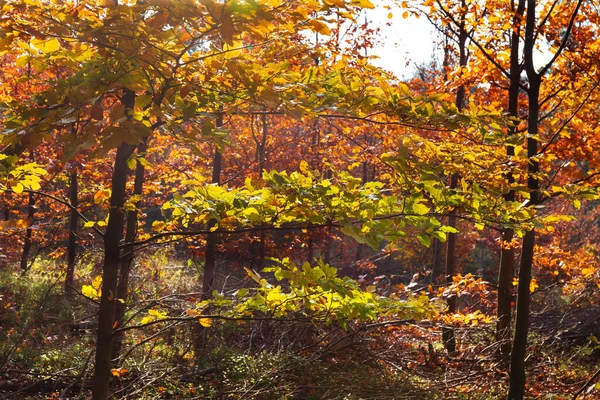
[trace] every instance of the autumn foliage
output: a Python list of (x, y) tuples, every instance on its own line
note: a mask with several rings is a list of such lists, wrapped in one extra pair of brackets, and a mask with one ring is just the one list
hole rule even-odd
[[(599, 345), (595, 320), (600, 285), (597, 215), (599, 160), (597, 67), (599, 12), (594, 2), (464, 0), (397, 2), (346, 1), (94, 0), (82, 1), (0, 0), (0, 200), (0, 394), (28, 398), (433, 398), (580, 398), (598, 396), (594, 363)], [(369, 51), (378, 46), (381, 32), (368, 21), (372, 8), (386, 8), (389, 29), (415, 18), (427, 19), (440, 34), (437, 60), (418, 66), (410, 78), (402, 79), (375, 65)]]

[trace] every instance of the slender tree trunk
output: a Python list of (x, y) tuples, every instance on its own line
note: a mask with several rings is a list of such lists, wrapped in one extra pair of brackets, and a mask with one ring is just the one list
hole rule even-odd
[[(518, 283), (515, 327), (510, 362), (510, 378), (508, 400), (520, 400), (524, 398), (526, 378), (525, 363), (529, 322), (530, 286), (533, 262), (535, 239), (535, 232), (533, 228), (524, 235), (519, 268), (519, 283)], [(537, 153), (538, 143), (535, 138), (538, 133), (539, 103), (539, 96), (541, 81), (541, 77), (535, 69), (533, 62), (533, 54), (535, 42), (535, 33), (536, 17), (535, 12), (536, 0), (527, 0), (527, 10), (524, 47), (525, 55), (525, 67), (529, 82), (528, 96), (529, 100), (528, 113), (528, 132), (529, 136), (527, 140), (528, 164), (528, 173), (527, 186), (530, 193), (529, 206), (534, 207), (539, 203), (539, 182), (537, 176), (539, 169), (539, 163), (536, 157)]]
[[(138, 202), (134, 203), (135, 208), (127, 211), (124, 255), (120, 261), (119, 272), (119, 281), (116, 294), (118, 300), (115, 306), (115, 316), (113, 326), (119, 328), (123, 326), (127, 306), (129, 282), (129, 276), (134, 257), (134, 248), (133, 243), (137, 237), (138, 223)], [(138, 161), (136, 165), (133, 196), (141, 196), (143, 193), (143, 187), (145, 179), (145, 169), (142, 163)], [(125, 334), (124, 332), (120, 332), (114, 335), (112, 351), (112, 359), (115, 360), (119, 357)], [(142, 155), (146, 152), (148, 138), (144, 138), (143, 142), (138, 147), (138, 155)]]
[[(263, 112), (262, 116), (262, 136), (259, 147), (259, 176), (261, 179), (264, 172), (265, 153), (267, 136), (268, 136), (268, 131), (267, 116)], [(266, 237), (266, 232), (262, 229), (260, 233), (259, 252), (259, 257), (258, 268), (259, 270), (263, 268), (265, 263), (266, 253), (265, 247)]]
[[(512, 283), (514, 275), (514, 251), (511, 245), (514, 235), (513, 229), (505, 227), (502, 231), (502, 238), (500, 262), (498, 277), (497, 312), (496, 338), (500, 343), (500, 353), (502, 358), (507, 361), (511, 351), (510, 332), (512, 305)], [(521, 67), (519, 57), (519, 46), (522, 17), (525, 9), (525, 0), (519, 0), (517, 8), (512, 10), (515, 14), (513, 20), (513, 29), (511, 37), (510, 80), (508, 107), (510, 116), (518, 117), (519, 88), (521, 81)], [(511, 189), (504, 197), (507, 202), (515, 201), (515, 192)], [(514, 154), (514, 146), (507, 146), (507, 155), (510, 160)], [(513, 174), (509, 172), (506, 178), (511, 185), (514, 181)], [(516, 125), (509, 130), (509, 135), (513, 135), (516, 130)]]
[[(217, 234), (214, 232), (209, 232), (206, 237), (205, 262), (202, 280), (202, 300), (210, 298), (211, 294), (214, 289), (214, 281), (216, 269), (217, 247)], [(194, 354), (197, 365), (201, 359), (202, 353), (205, 347), (206, 337), (206, 330), (198, 323), (194, 323)], [(218, 185), (221, 181), (222, 159), (222, 155), (218, 148), (219, 147), (215, 147), (213, 162), (212, 183)], [(223, 115), (219, 112), (216, 123), (217, 128), (223, 126)], [(208, 225), (211, 227), (215, 225), (215, 221), (210, 221)]]
[[(213, 232), (207, 234), (207, 240), (205, 258), (205, 265), (203, 277), (203, 283), (202, 290), (204, 298), (208, 298), (213, 290), (216, 265), (217, 241), (217, 234)], [(215, 148), (213, 163), (212, 183), (218, 185), (221, 181), (222, 160), (223, 158), (221, 153), (218, 148)], [(223, 118), (222, 114), (218, 114), (216, 126), (220, 128), (223, 124)]]
[[(569, 38), (577, 14), (583, 2), (582, 0), (577, 1), (576, 5), (558, 51), (554, 58), (539, 71), (535, 68), (533, 57), (535, 47), (536, 29), (536, 0), (527, 0), (527, 9), (525, 29), (524, 54), (524, 63), (529, 83), (528, 94), (528, 137), (527, 141), (528, 171), (527, 187), (530, 195), (528, 207), (535, 207), (540, 203), (539, 182), (538, 175), (540, 171), (538, 156), (538, 139), (540, 104), (539, 97), (542, 78), (563, 49)], [(519, 280), (517, 292), (517, 298), (515, 326), (510, 363), (508, 400), (522, 400), (525, 395), (525, 387), (526, 381), (525, 364), (529, 324), (530, 287), (532, 272), (536, 232), (534, 227), (524, 235), (519, 268)]]
[[(127, 175), (127, 161), (135, 149), (134, 145), (123, 142), (117, 149), (111, 183), (111, 194), (109, 216), (104, 238), (104, 260), (102, 268), (102, 290), (98, 315), (98, 324), (92, 396), (92, 400), (104, 400), (108, 398), (111, 372), (111, 362), (113, 335), (113, 328), (115, 305), (117, 301), (115, 294), (117, 289), (120, 258), (120, 251), (119, 247), (123, 232), (124, 224), (124, 214), (123, 209), (125, 198)], [(135, 93), (124, 88), (122, 101), (127, 111), (133, 109), (135, 100)]]
[[(446, 283), (452, 284), (454, 275), (456, 274), (456, 245), (457, 233), (449, 233), (447, 237), (446, 258)], [(465, 13), (461, 12), (458, 42), (459, 50), (459, 67), (466, 66), (468, 61), (466, 45), (468, 37), (465, 27)], [(452, 356), (456, 355), (456, 339), (454, 329), (447, 327), (442, 329), (442, 339), (448, 354)], [(455, 104), (458, 110), (463, 110), (465, 99), (465, 89), (463, 84), (457, 90)], [(455, 296), (450, 296), (447, 301), (449, 313), (456, 313), (457, 309), (457, 300)], [(455, 228), (457, 224), (456, 214), (457, 210), (453, 208), (448, 218), (448, 226)], [(451, 178), (450, 185), (450, 189), (455, 189), (458, 185), (458, 175), (454, 174)], [(466, 9), (466, 1), (461, 0), (462, 9)]]
[(313, 233), (311, 224), (309, 224), (307, 246), (307, 262), (312, 266), (314, 266), (314, 248)]
[[(9, 221), (10, 219), (10, 208), (8, 202), (8, 200), (5, 204), (3, 216), (4, 221)], [(5, 192), (4, 194), (7, 198), (10, 196), (10, 192)]]
[(35, 213), (35, 197), (34, 193), (30, 192), (28, 196), (27, 221), (28, 226), (26, 230), (23, 248), (20, 261), (20, 267), (23, 273), (28, 270), (28, 262), (31, 250), (32, 244), (32, 231), (33, 220)]
[(440, 279), (443, 274), (442, 270), (443, 260), (442, 247), (442, 243), (439, 239), (435, 238), (433, 240), (433, 255), (431, 277), (431, 284), (437, 284), (441, 283)]
[(77, 234), (79, 222), (79, 215), (77, 211), (78, 203), (78, 176), (76, 168), (74, 166), (70, 174), (69, 199), (72, 208), (70, 212), (69, 233), (69, 237), (67, 251), (67, 267), (64, 290), (67, 295), (74, 294), (73, 285), (75, 265), (77, 249)]
[[(447, 237), (446, 258), (446, 283), (450, 286), (453, 282), (453, 278), (456, 273), (456, 243), (457, 233), (449, 233)], [(442, 330), (442, 340), (449, 356), (456, 356), (456, 339), (454, 329), (450, 327), (444, 327)], [(447, 298), (448, 313), (453, 314), (457, 311), (457, 297), (453, 295)], [(448, 220), (448, 226), (452, 227), (456, 227), (456, 210), (452, 210), (449, 215)], [(458, 184), (458, 177), (455, 173), (451, 178), (450, 187), (451, 189), (455, 189)]]

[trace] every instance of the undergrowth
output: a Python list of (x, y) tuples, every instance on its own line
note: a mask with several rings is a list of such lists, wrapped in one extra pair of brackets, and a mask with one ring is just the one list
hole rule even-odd
[[(433, 321), (371, 324), (350, 322), (346, 328), (305, 321), (290, 322), (258, 321), (217, 322), (206, 328), (207, 333), (201, 356), (193, 357), (193, 321), (174, 321), (127, 332), (121, 359), (115, 363), (113, 389), (116, 398), (126, 399), (495, 399), (503, 397), (508, 376), (505, 367), (499, 360), (491, 324), (456, 328), (460, 351), (459, 357), (448, 358), (441, 343), (439, 322)], [(52, 260), (37, 260), (25, 275), (10, 268), (0, 271), (0, 398), (63, 398), (82, 399), (89, 396), (95, 336), (94, 328), (73, 329), (80, 324), (94, 319), (98, 303), (78, 293), (67, 297), (63, 292), (62, 264)], [(169, 251), (161, 250), (140, 256), (131, 278), (128, 318), (137, 322), (146, 311), (158, 305), (165, 310), (178, 314), (198, 302), (198, 274), (202, 272), (196, 263), (176, 259)], [(529, 394), (531, 398), (568, 399), (591, 375), (598, 358), (595, 344), (559, 348), (547, 345), (547, 337), (533, 332), (530, 342), (532, 356), (528, 360)], [(96, 275), (99, 259), (89, 256), (77, 267), (76, 288), (91, 284)], [(218, 279), (221, 291), (227, 291), (248, 284), (242, 275), (233, 273)], [(587, 396), (593, 396), (599, 392), (592, 386)]]

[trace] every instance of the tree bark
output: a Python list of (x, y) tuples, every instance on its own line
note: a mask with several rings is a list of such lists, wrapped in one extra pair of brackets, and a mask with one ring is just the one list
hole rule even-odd
[[(120, 259), (120, 251), (119, 246), (123, 234), (124, 222), (124, 214), (123, 209), (125, 198), (127, 175), (127, 161), (133, 153), (136, 146), (123, 142), (117, 149), (111, 183), (111, 194), (109, 216), (104, 238), (104, 260), (102, 268), (102, 290), (98, 315), (98, 324), (92, 395), (92, 400), (104, 400), (108, 398), (111, 372), (111, 361), (113, 337), (113, 328), (115, 305), (117, 301), (115, 296), (117, 288)], [(135, 93), (125, 88), (122, 101), (127, 111), (133, 109), (135, 100)]]
[(32, 231), (33, 220), (35, 213), (35, 197), (34, 193), (30, 192), (28, 196), (27, 221), (27, 227), (24, 241), (23, 248), (20, 261), (20, 268), (24, 274), (28, 269), (28, 264), (29, 256), (31, 251), (32, 243), (32, 237), (33, 229)]
[[(135, 240), (137, 236), (138, 226), (138, 206), (139, 202), (134, 202), (135, 209), (127, 211), (124, 256), (120, 261), (119, 272), (119, 282), (117, 288), (117, 302), (115, 306), (115, 315), (113, 327), (122, 327), (127, 307), (129, 280), (129, 276), (134, 257), (134, 247), (132, 244)], [(137, 160), (136, 165), (133, 196), (141, 196), (143, 193), (143, 187), (145, 180), (145, 169), (142, 163)], [(123, 341), (125, 336), (125, 332), (120, 332), (115, 335), (112, 350), (112, 359), (115, 360), (119, 357)], [(147, 151), (147, 144), (148, 138), (144, 138), (143, 142), (138, 147), (137, 151), (140, 156)]]
[[(447, 237), (446, 258), (446, 283), (452, 284), (454, 275), (456, 274), (456, 245), (457, 233), (449, 233)], [(460, 17), (459, 36), (458, 40), (459, 52), (459, 66), (462, 67), (467, 65), (468, 58), (466, 44), (468, 37), (467, 33), (465, 29), (466, 19), (465, 13), (463, 11)], [(442, 329), (442, 339), (447, 352), (451, 356), (456, 356), (456, 339), (454, 329), (450, 327), (446, 327)], [(464, 85), (460, 85), (457, 90), (455, 104), (458, 110), (463, 110), (465, 99), (465, 89)], [(457, 300), (455, 296), (450, 296), (447, 301), (448, 307), (448, 312), (452, 314), (457, 312)], [(452, 209), (448, 218), (448, 226), (456, 229), (457, 223), (456, 214), (458, 210)], [(454, 174), (451, 178), (450, 183), (450, 189), (455, 189), (458, 185), (458, 174)], [(466, 11), (466, 0), (461, 0), (462, 9)]]
[[(500, 264), (498, 274), (497, 313), (496, 338), (500, 343), (500, 356), (507, 361), (511, 351), (510, 332), (512, 305), (512, 282), (514, 275), (514, 251), (511, 245), (514, 235), (514, 230), (506, 227), (502, 232), (502, 238)], [(513, 2), (513, 10), (515, 14), (513, 18), (513, 30), (511, 36), (510, 79), (508, 104), (509, 116), (518, 118), (518, 106), (519, 88), (521, 81), (521, 65), (519, 59), (519, 46), (522, 17), (525, 9), (525, 0), (520, 0), (515, 11)], [(504, 197), (507, 202), (515, 201), (515, 192), (511, 189)], [(514, 154), (514, 146), (507, 146), (506, 150), (509, 160)], [(510, 184), (514, 183), (514, 176), (509, 172), (506, 177)], [(516, 124), (510, 130), (508, 134), (513, 135), (516, 131)]]
[(77, 210), (78, 204), (78, 176), (76, 168), (74, 166), (70, 174), (69, 197), (69, 201), (72, 207), (70, 212), (69, 233), (69, 237), (67, 251), (67, 267), (64, 290), (66, 295), (70, 295), (74, 293), (73, 288), (74, 273), (77, 249), (77, 234), (79, 222), (79, 214)]
[[(268, 129), (267, 118), (266, 114), (261, 114), (262, 122), (262, 135), (260, 143), (258, 150), (259, 162), (259, 178), (263, 179), (262, 178), (264, 171), (265, 154), (266, 144), (268, 133)], [(260, 234), (259, 251), (258, 264), (257, 266), (260, 271), (264, 267), (266, 255), (265, 245), (266, 239), (266, 234), (265, 230), (261, 230)]]
[[(516, 318), (510, 363), (508, 400), (520, 400), (524, 398), (526, 381), (525, 364), (528, 330), (529, 326), (530, 286), (533, 262), (535, 239), (535, 229), (531, 228), (524, 236), (519, 267), (519, 280), (517, 292)], [(536, 158), (538, 142), (534, 137), (538, 134), (539, 100), (541, 77), (535, 69), (533, 62), (533, 54), (535, 42), (535, 30), (536, 18), (535, 14), (536, 0), (527, 0), (527, 9), (524, 50), (525, 67), (529, 82), (528, 96), (529, 100), (528, 113), (528, 131), (527, 148), (529, 161), (528, 166), (528, 173), (527, 186), (530, 193), (530, 207), (535, 207), (539, 201), (539, 182), (537, 176), (539, 169), (539, 163)]]
[[(446, 283), (450, 286), (453, 282), (453, 277), (456, 273), (456, 243), (457, 233), (449, 233), (447, 237), (446, 258)], [(442, 340), (449, 356), (456, 356), (456, 341), (455, 332), (452, 327), (442, 327)], [(457, 312), (457, 300), (456, 296), (452, 295), (447, 299), (448, 313), (453, 314)], [(456, 211), (455, 209), (450, 212), (448, 219), (448, 226), (452, 227), (456, 227)], [(450, 187), (452, 189), (456, 189), (458, 182), (458, 177), (455, 173), (451, 178)]]
[[(216, 269), (217, 247), (217, 234), (214, 232), (209, 232), (206, 237), (205, 262), (202, 280), (202, 292), (201, 296), (202, 300), (209, 299), (214, 288), (214, 281)], [(204, 350), (206, 341), (206, 330), (198, 323), (194, 323), (194, 353), (196, 364), (200, 362), (203, 350)], [(216, 146), (213, 159), (212, 183), (218, 185), (221, 181), (222, 159), (222, 154)], [(217, 117), (216, 126), (219, 127), (223, 126), (223, 116), (220, 112)], [(211, 221), (207, 224), (211, 227), (217, 222)]]

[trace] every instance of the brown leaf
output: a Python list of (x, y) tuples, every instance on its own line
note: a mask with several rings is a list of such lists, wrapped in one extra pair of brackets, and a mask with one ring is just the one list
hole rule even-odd
[(231, 14), (224, 14), (221, 21), (221, 35), (225, 42), (230, 43), (231, 43), (233, 39), (234, 29), (233, 20)]
[(103, 108), (99, 105), (98, 104), (94, 104), (91, 109), (90, 114), (91, 118), (94, 120), (102, 120), (104, 117), (104, 112)]

